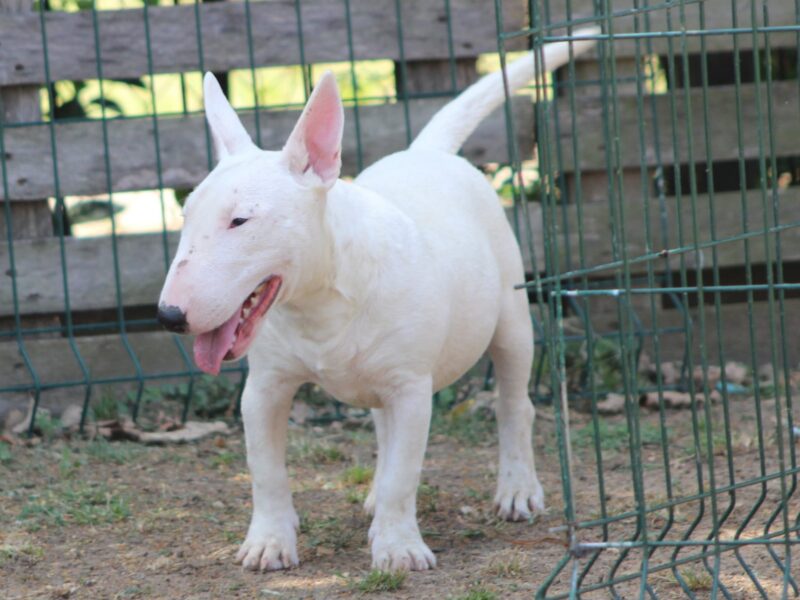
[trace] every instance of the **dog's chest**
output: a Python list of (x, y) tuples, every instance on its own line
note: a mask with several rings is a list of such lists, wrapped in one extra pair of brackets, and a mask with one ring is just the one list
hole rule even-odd
[(379, 397), (376, 391), (381, 367), (374, 358), (382, 354), (376, 346), (374, 337), (360, 328), (356, 320), (343, 313), (329, 315), (325, 318), (299, 320), (283, 314), (281, 319), (273, 319), (273, 326), (268, 335), (277, 337), (285, 350), (285, 358), (301, 370), (307, 379), (319, 385), (341, 402), (361, 407), (379, 407)]

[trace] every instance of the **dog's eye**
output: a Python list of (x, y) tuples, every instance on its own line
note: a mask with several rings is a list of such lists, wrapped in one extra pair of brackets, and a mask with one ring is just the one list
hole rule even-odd
[(230, 223), (229, 228), (233, 228), (238, 227), (244, 224), (249, 219), (245, 218), (234, 218)]

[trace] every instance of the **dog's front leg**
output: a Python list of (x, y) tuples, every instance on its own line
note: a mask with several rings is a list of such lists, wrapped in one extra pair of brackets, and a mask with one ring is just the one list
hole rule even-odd
[(435, 567), (436, 559), (422, 539), (416, 519), (416, 493), (419, 482), (426, 447), (432, 407), (431, 402), (432, 388), (431, 379), (427, 377), (403, 384), (395, 388), (383, 398), (384, 443), (380, 451), (385, 453), (384, 461), (377, 474), (378, 478), (374, 483), (375, 500), (374, 517), (369, 533), (372, 550), (373, 567), (382, 570), (423, 570)]
[(252, 520), (246, 538), (237, 555), (237, 560), (250, 570), (275, 570), (297, 566), (299, 562), (296, 547), (296, 531), (299, 521), (293, 506), (285, 460), (288, 418), (290, 413), (292, 399), (299, 385), (286, 380), (277, 374), (254, 373), (252, 369), (242, 397), (242, 414), (245, 431), (248, 464), (252, 478), (253, 508)]

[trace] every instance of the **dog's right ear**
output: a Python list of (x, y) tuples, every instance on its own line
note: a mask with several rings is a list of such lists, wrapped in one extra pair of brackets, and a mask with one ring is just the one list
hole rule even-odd
[(215, 76), (208, 71), (204, 78), (204, 97), (205, 113), (212, 135), (218, 160), (230, 155), (255, 147), (247, 132), (230, 104), (226, 98)]

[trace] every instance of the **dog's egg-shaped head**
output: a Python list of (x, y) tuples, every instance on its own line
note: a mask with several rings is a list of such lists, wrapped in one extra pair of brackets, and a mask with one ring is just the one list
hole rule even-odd
[(163, 287), (159, 303), (159, 319), (172, 331), (196, 334), (195, 357), (199, 367), (211, 373), (218, 373), (222, 360), (239, 359), (247, 350), (269, 308), (301, 290), (326, 253), (323, 218), (326, 193), (339, 179), (343, 110), (334, 77), (327, 72), (315, 89), (282, 151), (263, 151), (255, 146), (212, 74), (207, 74), (204, 81), (206, 115), (219, 161), (215, 168), (188, 198), (184, 207), (184, 223), (179, 246)]

